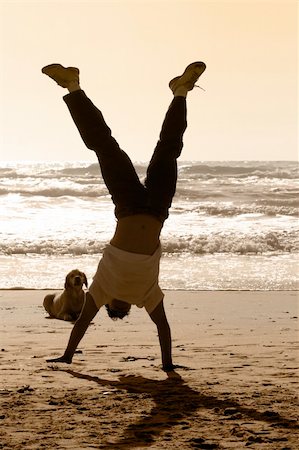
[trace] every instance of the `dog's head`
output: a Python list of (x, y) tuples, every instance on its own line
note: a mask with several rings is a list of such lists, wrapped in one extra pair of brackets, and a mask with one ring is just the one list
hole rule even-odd
[(77, 269), (75, 269), (68, 273), (65, 280), (65, 289), (70, 288), (77, 288), (81, 289), (84, 283), (84, 285), (88, 288), (88, 284), (86, 275), (82, 272)]

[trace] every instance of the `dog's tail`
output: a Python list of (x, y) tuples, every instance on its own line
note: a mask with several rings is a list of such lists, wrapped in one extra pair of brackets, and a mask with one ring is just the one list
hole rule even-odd
[(46, 295), (43, 302), (43, 306), (50, 316), (52, 315), (52, 308), (54, 296), (54, 294), (49, 294), (47, 295)]

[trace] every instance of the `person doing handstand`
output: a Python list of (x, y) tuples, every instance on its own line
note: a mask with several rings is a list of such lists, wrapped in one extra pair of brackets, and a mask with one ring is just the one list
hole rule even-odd
[(109, 316), (113, 320), (127, 316), (132, 305), (144, 307), (157, 327), (162, 357), (162, 369), (170, 373), (175, 367), (172, 362), (171, 335), (163, 304), (164, 295), (158, 284), (159, 266), (161, 255), (160, 235), (164, 222), (167, 218), (176, 188), (177, 176), (177, 160), (183, 147), (183, 135), (187, 126), (186, 115), (186, 94), (193, 89), (196, 82), (207, 66), (202, 62), (194, 62), (187, 67), (181, 76), (177, 76), (170, 81), (169, 86), (174, 96), (165, 117), (157, 144), (147, 169), (145, 182), (141, 183), (130, 159), (111, 135), (111, 131), (105, 122), (101, 112), (97, 109), (81, 88), (79, 81), (79, 69), (72, 67), (66, 68), (59, 64), (53, 64), (43, 67), (42, 72), (54, 80), (59, 86), (68, 89), (69, 93), (63, 97), (78, 130), (86, 146), (96, 153), (103, 178), (115, 206), (115, 215), (117, 220), (115, 232), (110, 242), (105, 248), (92, 283), (86, 295), (85, 302), (80, 315), (75, 323), (63, 356), (46, 361), (51, 362), (71, 363), (74, 354), (90, 323), (101, 307), (105, 305)]

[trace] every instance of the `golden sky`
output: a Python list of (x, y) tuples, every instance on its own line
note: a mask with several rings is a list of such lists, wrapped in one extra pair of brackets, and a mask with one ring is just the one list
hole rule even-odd
[(1, 160), (85, 160), (96, 161), (95, 155), (85, 148), (62, 100), (65, 91), (41, 73), (41, 67), (53, 62), (80, 67), (81, 87), (101, 110), (116, 139), (134, 161), (148, 161), (157, 140), (164, 114), (172, 97), (168, 85), (169, 80), (182, 72), (188, 63), (199, 60), (206, 61), (207, 69), (198, 83), (206, 90), (195, 89), (188, 95), (188, 127), (184, 140), (185, 144), (181, 160), (297, 160), (297, 1), (255, 1), (148, 0), (26, 1), (0, 0), (0, 35), (1, 91), (0, 141)]

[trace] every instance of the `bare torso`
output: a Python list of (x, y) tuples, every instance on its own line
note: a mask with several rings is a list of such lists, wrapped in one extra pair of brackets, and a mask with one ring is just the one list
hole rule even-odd
[(129, 252), (141, 254), (152, 255), (158, 247), (160, 234), (162, 227), (162, 223), (156, 218), (150, 215), (144, 214), (137, 214), (119, 219), (116, 228), (115, 233), (110, 243), (114, 246), (118, 248)]

